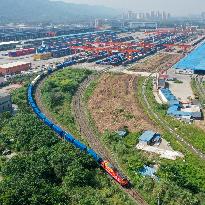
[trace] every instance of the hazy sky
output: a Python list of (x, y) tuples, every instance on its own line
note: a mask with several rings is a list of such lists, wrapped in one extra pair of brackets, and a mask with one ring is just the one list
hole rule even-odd
[(199, 14), (203, 11), (205, 11), (205, 0), (61, 0), (64, 1), (76, 3), (80, 3), (94, 5), (103, 5), (116, 8), (120, 8), (125, 10), (142, 11), (160, 10), (164, 10), (168, 12), (170, 12), (174, 15), (183, 16), (181, 15), (195, 14)]

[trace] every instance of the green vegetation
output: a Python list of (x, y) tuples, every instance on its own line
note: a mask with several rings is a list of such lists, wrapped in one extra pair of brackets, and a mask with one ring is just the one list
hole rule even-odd
[(180, 84), (184, 82), (183, 81), (177, 79), (173, 81), (175, 82), (174, 83)]
[[(136, 150), (135, 146), (141, 133), (130, 133), (124, 138), (120, 138), (117, 134), (107, 131), (102, 135), (99, 134), (93, 121), (89, 112), (90, 121), (93, 128), (104, 143), (111, 151), (118, 162), (125, 175), (130, 178), (135, 188), (139, 190), (149, 204), (153, 205), (157, 203), (158, 196), (160, 200), (160, 204), (169, 205), (177, 205), (181, 204), (186, 205), (192, 204), (193, 205), (204, 205), (205, 199), (205, 188), (204, 184), (205, 174), (205, 166), (203, 160), (202, 160), (188, 152), (180, 143), (176, 142), (174, 138), (164, 128), (160, 127), (163, 137), (169, 141), (174, 149), (178, 150), (186, 154), (185, 160), (181, 159), (174, 161), (164, 159), (160, 159), (157, 155), (151, 154), (151, 155), (142, 151)], [(159, 178), (159, 182), (155, 181), (149, 177), (143, 177), (138, 174), (138, 170), (144, 165), (159, 164), (159, 168), (157, 175)], [(157, 111), (161, 112), (163, 117), (165, 116), (165, 112), (166, 106), (159, 105), (156, 103), (152, 93), (152, 87), (150, 83), (147, 87), (147, 95), (149, 96), (149, 100), (153, 100), (151, 104), (156, 107)], [(140, 78), (138, 82), (138, 100), (145, 111), (147, 109), (143, 102), (141, 86), (143, 82), (143, 78)], [(91, 96), (96, 86), (90, 85), (85, 94), (87, 96)], [(120, 108), (116, 112), (124, 112)], [(157, 120), (155, 125), (159, 128)], [(86, 93), (89, 89), (89, 95)], [(154, 119), (150, 116), (154, 121)]]
[[(160, 159), (153, 155), (152, 156), (141, 151), (137, 151), (135, 147), (138, 140), (139, 133), (131, 133), (123, 139), (119, 138), (116, 134), (107, 132), (105, 132), (103, 136), (102, 136), (108, 147), (110, 148), (117, 158), (122, 168), (132, 181), (135, 188), (141, 191), (141, 192), (150, 204), (156, 204), (156, 199), (159, 195), (161, 203), (169, 205), (170, 204), (194, 204), (200, 204), (199, 200), (201, 196), (201, 202), (203, 202), (205, 196), (203, 191), (203, 177), (198, 172), (196, 177), (197, 168), (192, 165), (191, 166), (187, 163), (185, 163), (181, 160), (173, 161), (164, 160)], [(148, 177), (143, 178), (137, 173), (139, 169), (144, 165), (151, 165), (156, 163), (160, 165), (160, 168), (157, 175), (158, 175), (160, 180), (158, 182)]]
[(86, 103), (87, 103), (89, 99), (92, 95), (99, 81), (99, 76), (96, 80), (92, 81), (88, 87), (87, 88), (84, 94), (83, 99), (85, 102)]
[(201, 129), (192, 124), (191, 125), (184, 122), (179, 121), (172, 117), (166, 115), (167, 108), (162, 105), (158, 104), (157, 104), (152, 93), (152, 83), (150, 79), (146, 87), (146, 96), (147, 96), (150, 103), (150, 105), (152, 105), (153, 110), (157, 113), (164, 119), (176, 130), (179, 135), (183, 136), (184, 139), (189, 142), (196, 148), (200, 150), (205, 153), (205, 132)]
[(191, 82), (191, 86), (196, 99), (198, 99), (203, 107), (205, 106), (205, 99), (201, 92), (198, 90), (197, 86), (196, 82), (197, 83), (195, 79), (192, 79)]
[[(6, 149), (10, 149), (13, 154), (5, 156), (0, 156), (0, 175), (3, 179), (0, 183), (0, 204), (7, 205), (11, 205), (46, 204), (72, 204), (92, 205), (111, 204), (134, 204), (107, 176), (91, 158), (69, 144), (62, 141), (57, 138), (51, 129), (46, 126), (33, 114), (26, 101), (26, 93), (27, 85), (13, 93), (13, 102), (19, 106), (19, 112), (15, 116), (5, 113), (2, 117), (0, 123), (0, 152)], [(63, 98), (61, 104), (56, 106), (52, 105), (53, 110), (61, 110), (60, 107), (67, 101), (69, 112), (62, 116), (62, 122), (67, 122), (67, 126), (74, 127), (74, 123), (71, 119), (67, 120), (66, 114), (70, 113), (70, 107), (69, 102), (79, 83), (88, 75), (87, 71), (79, 70), (70, 70), (66, 69), (57, 73), (55, 78), (55, 74), (46, 81), (45, 88), (52, 81), (55, 89), (60, 88), (58, 92), (62, 92)], [(46, 103), (51, 103), (48, 98)], [(69, 83), (65, 79), (70, 79)]]
[(15, 84), (17, 83), (21, 84), (24, 83), (28, 83), (30, 80), (35, 78), (36, 74), (33, 75), (19, 76), (13, 78), (6, 81), (4, 84), (0, 85), (0, 88), (7, 86), (11, 84)]
[[(196, 204), (200, 204), (204, 205), (205, 199), (205, 186), (204, 182), (205, 178), (205, 165), (203, 160), (191, 153), (179, 142), (163, 127), (159, 123), (149, 112), (146, 106), (143, 101), (142, 92), (139, 88), (138, 94), (138, 98), (140, 101), (143, 108), (147, 113), (152, 120), (156, 122), (161, 128), (161, 132), (166, 140), (170, 141), (172, 147), (177, 150), (182, 152), (185, 156), (185, 160), (179, 160), (175, 161), (163, 160), (161, 162), (160, 169), (158, 173), (160, 177), (165, 179), (165, 181), (180, 187), (181, 193), (187, 192), (194, 195), (193, 199), (196, 200)], [(164, 106), (160, 105), (155, 101), (154, 96), (152, 90), (152, 82), (150, 79), (146, 88), (146, 95), (151, 106), (153, 110), (169, 123), (169, 125), (173, 127), (178, 133), (195, 146), (204, 150), (203, 144), (205, 134), (202, 130), (198, 129), (193, 125), (188, 125), (182, 122), (177, 121), (177, 120), (166, 115), (166, 109)], [(138, 87), (141, 88), (144, 80), (144, 78), (141, 78), (138, 83)], [(189, 199), (188, 195), (184, 199)]]
[(68, 129), (73, 133), (76, 134), (80, 134), (75, 130), (77, 130), (74, 122), (74, 118), (72, 113), (71, 110), (71, 105), (72, 97), (76, 91), (78, 87), (78, 86), (87, 76), (91, 74), (91, 71), (85, 70), (76, 70), (66, 69), (60, 71), (49, 77), (49, 79), (45, 81), (44, 85), (41, 89), (42, 97), (42, 101), (46, 108), (51, 114), (53, 118), (57, 120), (60, 124), (64, 126)]

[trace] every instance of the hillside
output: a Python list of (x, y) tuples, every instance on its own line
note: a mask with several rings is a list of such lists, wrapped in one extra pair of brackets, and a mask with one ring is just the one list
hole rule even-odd
[(101, 6), (96, 6), (84, 5), (69, 3), (62, 2), (58, 1), (40, 0), (1, 0), (0, 13), (0, 18), (2, 21), (13, 22), (47, 22), (49, 21), (54, 22), (58, 22), (88, 19), (91, 17), (106, 17), (113, 16), (119, 13), (114, 9)]

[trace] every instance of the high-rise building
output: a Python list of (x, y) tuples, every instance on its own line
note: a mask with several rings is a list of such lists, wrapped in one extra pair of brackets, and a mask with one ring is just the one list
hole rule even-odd
[(96, 29), (99, 25), (99, 19), (95, 19), (95, 27)]
[(155, 18), (155, 11), (151, 11), (151, 18)]
[(163, 11), (162, 16), (162, 20), (166, 21), (167, 19), (167, 15), (165, 11)]
[(202, 12), (201, 15), (202, 19), (205, 19), (205, 12)]
[(133, 17), (133, 12), (132, 11), (128, 11), (128, 18), (130, 21)]
[(151, 16), (150, 13), (146, 13), (146, 19), (148, 19), (149, 20)]

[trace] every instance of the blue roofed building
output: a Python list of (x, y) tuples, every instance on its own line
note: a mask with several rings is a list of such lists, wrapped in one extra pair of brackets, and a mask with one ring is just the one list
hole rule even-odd
[(152, 145), (156, 143), (160, 143), (161, 141), (161, 135), (152, 131), (148, 130), (144, 132), (139, 138), (140, 143), (146, 143), (148, 145)]
[(178, 100), (177, 99), (168, 88), (163, 88), (159, 89), (159, 95), (161, 99), (164, 103), (171, 104), (180, 104)]
[(175, 68), (177, 73), (185, 73), (189, 74), (198, 73), (205, 73), (205, 57), (204, 59), (205, 53), (205, 43), (201, 44), (199, 47), (192, 51), (192, 52), (182, 59), (172, 67)]
[(202, 119), (202, 114), (201, 110), (199, 106), (189, 105), (184, 107), (184, 105), (180, 103), (168, 88), (162, 88), (160, 89), (159, 90), (159, 95), (162, 101), (168, 105), (169, 106), (167, 112), (167, 114), (178, 119), (184, 119), (189, 122), (190, 122), (194, 119), (198, 120)]

